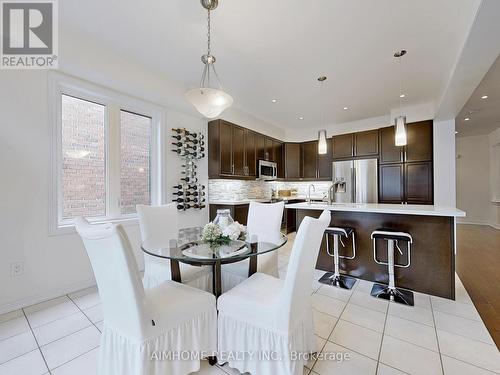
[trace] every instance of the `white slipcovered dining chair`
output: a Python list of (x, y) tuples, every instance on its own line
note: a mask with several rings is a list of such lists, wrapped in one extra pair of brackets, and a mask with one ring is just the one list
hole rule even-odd
[[(255, 238), (260, 242), (266, 242), (274, 244), (280, 244), (283, 240), (281, 233), (281, 225), (284, 208), (284, 202), (272, 203), (273, 204), (254, 202), (250, 202), (247, 223), (247, 239)], [(243, 281), (248, 278), (249, 268), (249, 258), (245, 260), (228, 264), (222, 266), (222, 291), (228, 291)], [(272, 251), (265, 254), (259, 255), (257, 261), (257, 271), (263, 273), (273, 276), (279, 277), (278, 268), (278, 251)]]
[[(325, 230), (330, 223), (330, 212), (325, 210), (317, 220), (306, 216), (300, 226), (293, 245), (286, 277), (284, 281), (262, 273), (256, 273), (220, 297), (217, 302), (219, 314), (218, 319), (218, 353), (253, 353), (253, 356), (240, 357), (228, 355), (229, 366), (244, 372), (261, 375), (298, 375), (303, 373), (303, 367), (308, 359), (303, 354), (316, 352), (313, 330), (310, 286), (316, 261)], [(293, 353), (303, 353), (294, 358)], [(222, 363), (226, 358), (219, 357)]]
[[(178, 215), (176, 203), (158, 206), (137, 205), (142, 242), (153, 249), (166, 248), (170, 247), (170, 241), (178, 238)], [(143, 281), (144, 286), (147, 288), (156, 286), (163, 282), (171, 279), (171, 274), (170, 261), (144, 253), (144, 263), (145, 267)], [(185, 284), (206, 291), (211, 291), (211, 268), (208, 266), (194, 266), (180, 262), (181, 281)]]
[(161, 374), (184, 375), (200, 369), (200, 357), (183, 360), (174, 357), (185, 351), (196, 353), (213, 353), (216, 349), (216, 331), (217, 315), (214, 296), (206, 292), (172, 281), (167, 281), (154, 288), (146, 289), (142, 285), (136, 260), (127, 236), (121, 226), (110, 224), (91, 225), (82, 217), (75, 219), (76, 228), (82, 239), (89, 257), (97, 283), (103, 310), (104, 320), (98, 363), (97, 375), (144, 375)]

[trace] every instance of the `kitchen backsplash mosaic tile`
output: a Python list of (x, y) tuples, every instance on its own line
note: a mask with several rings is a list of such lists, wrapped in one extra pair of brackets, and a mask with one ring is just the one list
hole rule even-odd
[(225, 201), (239, 201), (249, 199), (266, 199), (271, 197), (272, 189), (278, 190), (289, 189), (297, 189), (297, 195), (303, 197), (307, 196), (309, 185), (313, 184), (315, 188), (310, 194), (316, 198), (326, 196), (331, 185), (331, 182), (325, 181), (299, 182), (290, 182), (274, 181), (270, 182), (260, 181), (249, 181), (222, 179), (211, 179), (209, 182), (209, 188), (208, 193), (210, 202)]

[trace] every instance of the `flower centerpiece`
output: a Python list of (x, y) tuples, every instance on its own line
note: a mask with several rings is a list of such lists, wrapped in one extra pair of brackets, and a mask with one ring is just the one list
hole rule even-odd
[(237, 240), (242, 237), (244, 240), (245, 232), (245, 227), (237, 222), (232, 223), (222, 229), (219, 225), (212, 222), (206, 224), (203, 229), (201, 238), (203, 242), (210, 244), (211, 247), (215, 247), (225, 245), (229, 245), (231, 241)]

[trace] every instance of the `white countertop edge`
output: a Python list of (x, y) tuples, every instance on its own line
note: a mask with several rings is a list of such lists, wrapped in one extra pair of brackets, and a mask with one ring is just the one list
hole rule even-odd
[(374, 213), (399, 214), (413, 215), (432, 216), (461, 217), (465, 217), (466, 213), (463, 211), (453, 207), (446, 207), (430, 205), (411, 205), (389, 204), (380, 204), (370, 203), (364, 204), (358, 203), (332, 204), (334, 205), (322, 204), (295, 203), (285, 205), (286, 208), (312, 210), (323, 210), (327, 209), (333, 211), (369, 212)]
[[(236, 200), (211, 200), (210, 199), (209, 204), (218, 205), (233, 205), (248, 204), (253, 201), (254, 202), (268, 202), (272, 199), (270, 198), (254, 198), (256, 199)], [(286, 203), (289, 200), (295, 200), (297, 199), (301, 200), (305, 200), (306, 198), (302, 196), (293, 196), (289, 197), (282, 197), (278, 198), (280, 199)], [(321, 199), (321, 197), (312, 197), (312, 199)]]

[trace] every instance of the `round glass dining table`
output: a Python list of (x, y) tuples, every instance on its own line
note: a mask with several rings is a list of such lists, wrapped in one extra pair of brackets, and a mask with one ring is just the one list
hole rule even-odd
[(238, 240), (231, 240), (228, 245), (224, 245), (212, 247), (207, 243), (204, 243), (201, 239), (203, 228), (201, 227), (179, 229), (178, 239), (170, 241), (169, 247), (156, 247), (152, 246), (145, 240), (141, 245), (141, 249), (149, 255), (170, 260), (171, 276), (173, 281), (182, 282), (179, 264), (180, 262), (196, 266), (204, 266), (208, 265), (212, 267), (213, 275), (213, 282), (212, 287), (213, 293), (217, 298), (221, 293), (221, 268), (222, 264), (234, 263), (249, 258), (249, 268), (248, 275), (249, 277), (257, 271), (258, 256), (270, 252), (275, 251), (285, 245), (287, 241), (287, 237), (282, 234), (279, 243), (275, 244), (268, 242), (259, 241), (258, 237), (254, 236), (246, 241)]

